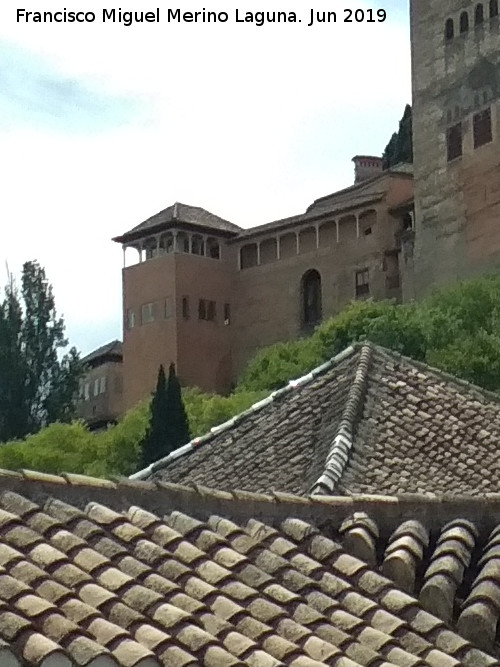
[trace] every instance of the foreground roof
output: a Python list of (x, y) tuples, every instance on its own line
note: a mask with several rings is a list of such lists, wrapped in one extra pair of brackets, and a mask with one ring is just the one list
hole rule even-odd
[(276, 489), (300, 494), (315, 493), (351, 494), (356, 493), (438, 493), (479, 495), (500, 490), (500, 460), (497, 453), (500, 436), (500, 401), (498, 396), (396, 353), (367, 343), (355, 345), (301, 379), (292, 382), (249, 410), (136, 474), (136, 478), (152, 477), (179, 483), (195, 482), (223, 489), (239, 488), (262, 492)]
[(159, 231), (172, 225), (182, 223), (210, 229), (214, 231), (228, 233), (232, 235), (236, 234), (242, 231), (240, 227), (219, 217), (200, 207), (191, 206), (176, 202), (172, 205), (164, 209), (133, 228), (124, 234), (113, 239), (115, 241), (122, 243), (140, 238), (146, 233), (151, 233), (155, 231)]
[[(123, 480), (117, 483), (71, 475), (58, 476), (0, 472), (0, 665), (10, 667), (21, 665), (109, 667), (116, 665), (135, 667), (205, 665), (215, 667), (233, 666), (350, 667), (500, 667), (498, 660), (479, 649), (425, 609), (426, 600), (449, 599), (458, 590), (477, 543), (500, 519), (500, 496), (492, 498), (487, 508), (482, 500), (438, 502), (423, 498), (302, 498), (285, 494), (263, 495)], [(467, 633), (473, 624), (486, 631), (498, 620), (497, 552), (491, 541), (481, 563), (482, 570), (464, 605), (470, 622), (457, 622)], [(429, 593), (420, 603), (376, 569), (399, 577), (421, 566)], [(421, 537), (431, 535), (431, 564), (422, 558)], [(484, 631), (481, 640), (493, 652), (494, 635)], [(401, 520), (413, 517), (417, 511), (420, 522)], [(379, 524), (387, 535), (376, 537)], [(389, 547), (375, 554), (387, 539)]]

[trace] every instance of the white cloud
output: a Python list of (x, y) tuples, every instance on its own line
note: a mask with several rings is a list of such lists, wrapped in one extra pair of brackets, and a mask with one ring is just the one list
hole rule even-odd
[[(10, 53), (9, 68), (24, 67), (49, 78), (61, 98), (52, 105), (39, 98), (51, 93), (42, 87), (23, 99), (23, 114), (12, 111), (0, 121), (2, 199), (0, 203), (1, 229), (0, 261), (17, 270), (25, 259), (39, 258), (53, 283), (59, 310), (65, 314), (70, 340), (85, 351), (121, 334), (121, 249), (109, 240), (176, 200), (204, 207), (245, 227), (300, 212), (315, 198), (352, 182), (351, 156), (359, 152), (381, 152), (410, 97), (408, 28), (400, 13), (389, 12), (386, 24), (340, 24), (307, 28), (304, 24), (267, 26), (147, 24), (128, 28), (117, 25), (17, 25), (14, 0), (4, 0), (0, 9), (0, 53)], [(66, 105), (63, 97), (76, 89), (79, 95)], [(62, 8), (51, 1), (42, 8), (48, 11)], [(305, 11), (297, 0), (290, 5), (303, 15)], [(40, 121), (39, 106), (51, 117)], [(79, 121), (78, 128), (71, 124), (72, 113)], [(219, 2), (209, 9), (228, 9)], [(84, 9), (103, 9), (93, 2)], [(272, 1), (267, 8), (284, 9)], [(345, 6), (368, 6), (346, 1)], [(323, 2), (315, 8), (332, 9)]]

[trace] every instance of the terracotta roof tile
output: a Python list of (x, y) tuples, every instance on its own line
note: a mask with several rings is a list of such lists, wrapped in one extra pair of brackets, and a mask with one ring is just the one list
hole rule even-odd
[[(496, 627), (500, 613), (497, 570), (500, 506), (497, 498), (485, 503), (441, 500), (422, 497), (403, 500), (353, 496), (350, 503), (289, 498), (279, 504), (272, 495), (221, 498), (204, 489), (141, 487), (141, 508), (136, 507), (138, 483), (107, 488), (94, 484), (63, 484), (8, 476), (0, 500), (0, 648), (15, 667), (23, 661), (31, 667), (48, 657), (63, 665), (151, 667), (155, 665), (248, 665), (276, 667), (280, 665), (342, 665), (346, 667), (500, 667), (500, 662), (482, 651), (495, 652), (494, 637), (487, 628)], [(453, 583), (453, 590), (441, 589), (445, 599), (451, 596), (454, 611), (447, 624), (424, 609), (416, 598), (437, 575)], [(403, 552), (412, 559), (405, 592), (383, 575)], [(451, 629), (456, 620), (467, 636), (474, 624), (485, 633), (466, 638)], [(359, 558), (369, 540), (368, 562)]]

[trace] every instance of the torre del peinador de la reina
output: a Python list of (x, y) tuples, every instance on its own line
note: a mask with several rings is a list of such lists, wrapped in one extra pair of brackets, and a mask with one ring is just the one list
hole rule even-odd
[(123, 409), (127, 409), (154, 390), (159, 365), (174, 362), (182, 385), (196, 385), (207, 391), (228, 392), (253, 354), (263, 346), (309, 333), (322, 320), (336, 313), (353, 299), (394, 298), (403, 302), (423, 296), (431, 288), (500, 268), (500, 57), (499, 0), (411, 0), (411, 19), (413, 138), (413, 165), (401, 164), (384, 171), (381, 157), (355, 156), (354, 161), (355, 183), (350, 187), (315, 200), (304, 213), (247, 229), (196, 206), (174, 203), (115, 239), (136, 262), (123, 268)]

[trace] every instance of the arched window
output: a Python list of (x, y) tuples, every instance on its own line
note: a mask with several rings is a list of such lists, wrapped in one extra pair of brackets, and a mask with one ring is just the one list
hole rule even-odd
[(448, 41), (454, 38), (454, 22), (452, 18), (448, 18), (446, 22), (445, 27), (445, 39)]
[(490, 0), (489, 5), (489, 14), (490, 18), (493, 18), (498, 16), (498, 0)]
[(321, 282), (321, 277), (318, 271), (313, 269), (306, 272), (303, 276), (301, 282), (302, 318), (302, 324), (306, 327), (313, 327), (321, 322), (322, 315)]
[(482, 5), (481, 3), (476, 5), (475, 10), (475, 25), (477, 26), (483, 23), (484, 19), (484, 14), (483, 3)]
[(469, 29), (469, 19), (468, 14), (465, 10), (460, 16), (460, 33), (462, 34), (468, 31)]

